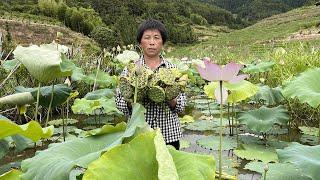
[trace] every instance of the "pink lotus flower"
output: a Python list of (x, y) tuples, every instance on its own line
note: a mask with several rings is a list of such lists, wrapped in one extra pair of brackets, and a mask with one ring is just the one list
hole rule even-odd
[[(222, 81), (227, 82), (233, 84), (237, 83), (243, 80), (249, 76), (245, 74), (239, 75), (238, 74), (243, 65), (234, 63), (229, 63), (223, 67), (220, 66), (216, 64), (209, 62), (211, 61), (207, 59), (205, 60), (204, 61), (205, 66), (204, 68), (198, 65), (196, 67), (201, 77), (209, 81)], [(216, 88), (215, 92), (215, 96), (218, 102), (221, 103), (220, 86), (219, 84), (219, 88)], [(222, 88), (222, 96), (223, 98), (222, 103), (223, 103), (227, 100), (228, 94), (227, 90), (223, 87)]]

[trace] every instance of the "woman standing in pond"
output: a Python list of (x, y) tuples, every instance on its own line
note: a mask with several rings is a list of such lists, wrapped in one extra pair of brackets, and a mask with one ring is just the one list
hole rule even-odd
[[(178, 117), (178, 113), (183, 112), (185, 107), (186, 101), (186, 97), (184, 93), (180, 93), (178, 96), (171, 100), (159, 104), (148, 100), (148, 103), (143, 104), (146, 109), (146, 120), (149, 125), (153, 128), (160, 128), (165, 140), (167, 144), (174, 146), (178, 150), (180, 147), (180, 143), (179, 141), (182, 135), (180, 124)], [(151, 70), (155, 72), (159, 71), (159, 68), (176, 68), (176, 66), (163, 58), (160, 54), (165, 43), (167, 39), (168, 34), (164, 24), (157, 20), (150, 19), (143, 22), (139, 27), (137, 33), (137, 40), (142, 50), (143, 54), (137, 62), (136, 64), (140, 64), (146, 68)], [(131, 114), (130, 103), (126, 101), (122, 96), (120, 91), (118, 88), (116, 96), (116, 100), (117, 108), (121, 111), (128, 116)], [(124, 70), (123, 75), (126, 75), (126, 70)]]

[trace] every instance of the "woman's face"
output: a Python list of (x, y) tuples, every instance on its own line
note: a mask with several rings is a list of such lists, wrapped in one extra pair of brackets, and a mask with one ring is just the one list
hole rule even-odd
[(150, 29), (152, 30), (148, 30), (144, 31), (143, 35), (141, 39), (140, 46), (142, 49), (145, 57), (154, 57), (159, 56), (163, 46), (163, 42), (161, 34), (159, 30), (155, 29)]

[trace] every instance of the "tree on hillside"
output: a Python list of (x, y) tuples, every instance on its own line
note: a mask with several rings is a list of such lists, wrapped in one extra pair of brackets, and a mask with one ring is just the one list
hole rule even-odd
[(128, 12), (119, 17), (114, 25), (115, 31), (117, 32), (118, 38), (119, 36), (122, 42), (122, 45), (126, 45), (133, 44), (136, 42), (136, 37), (137, 27), (138, 25), (133, 16), (131, 14), (130, 16)]
[(54, 0), (38, 0), (38, 5), (41, 13), (42, 13), (47, 16), (51, 17), (55, 17), (57, 16), (58, 8), (58, 3)]

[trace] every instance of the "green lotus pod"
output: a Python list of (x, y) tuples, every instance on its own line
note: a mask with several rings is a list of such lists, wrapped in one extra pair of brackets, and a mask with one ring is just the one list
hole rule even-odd
[(149, 81), (149, 85), (147, 86), (151, 86), (150, 87), (158, 85), (160, 81), (160, 78), (159, 73), (154, 73), (151, 77)]
[(178, 85), (174, 85), (170, 86), (167, 86), (165, 89), (165, 94), (166, 98), (164, 99), (168, 100), (171, 100), (177, 97), (181, 92), (182, 87)]
[(171, 69), (163, 68), (159, 68), (159, 76), (162, 82), (163, 82), (167, 85), (174, 85), (175, 83), (176, 77), (172, 70)]
[(128, 100), (131, 99), (134, 93), (134, 87), (130, 84), (129, 80), (130, 81), (128, 77), (120, 77), (119, 86), (120, 91), (122, 96), (126, 99)]
[(159, 103), (164, 101), (165, 99), (165, 93), (164, 89), (159, 86), (152, 86), (154, 87), (150, 87), (150, 88), (147, 93), (148, 93), (148, 97), (154, 102)]

